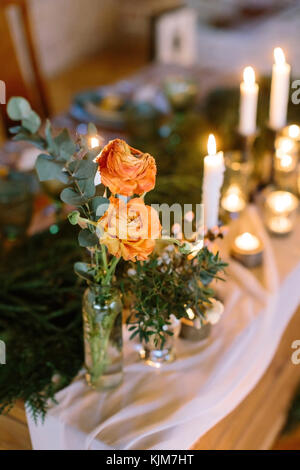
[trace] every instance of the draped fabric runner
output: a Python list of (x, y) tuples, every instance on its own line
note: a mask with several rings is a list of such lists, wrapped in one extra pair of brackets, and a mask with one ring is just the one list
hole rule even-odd
[(249, 231), (259, 236), (265, 245), (263, 267), (248, 270), (231, 259), (226, 283), (217, 283), (217, 290), (226, 307), (220, 322), (213, 327), (211, 337), (205, 342), (194, 343), (179, 339), (177, 345), (177, 360), (160, 370), (150, 368), (137, 360), (136, 343), (129, 342), (125, 332), (125, 371), (123, 384), (114, 391), (100, 393), (90, 390), (85, 383), (83, 373), (68, 387), (57, 394), (58, 405), (53, 405), (46, 418), (45, 423), (37, 425), (28, 417), (33, 447), (39, 449), (188, 449), (199, 438), (234, 409), (256, 385), (270, 363), (285, 329), (300, 301), (300, 223), (288, 239), (270, 238), (264, 229), (256, 207), (250, 206), (242, 218), (231, 225), (229, 235), (220, 247), (224, 260), (228, 257), (230, 240), (240, 232)]

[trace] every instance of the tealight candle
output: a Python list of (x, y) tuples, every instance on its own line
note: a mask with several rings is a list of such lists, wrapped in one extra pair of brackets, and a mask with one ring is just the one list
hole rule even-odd
[(284, 127), (286, 123), (288, 100), (289, 94), (290, 72), (290, 65), (286, 63), (284, 52), (279, 46), (274, 49), (274, 56), (275, 62), (272, 69), (271, 94), (270, 97), (269, 124), (272, 129), (276, 131)]
[(223, 182), (225, 166), (224, 161), (223, 152), (216, 152), (216, 142), (213, 134), (209, 134), (207, 149), (208, 147), (208, 154), (204, 159), (204, 173), (202, 195), (202, 201), (204, 205), (204, 214), (205, 224), (208, 229), (210, 229), (218, 224), (219, 204), (220, 192)]
[(293, 216), (298, 206), (298, 200), (296, 196), (289, 192), (285, 191), (274, 191), (269, 194), (266, 200), (266, 206), (267, 216), (266, 220), (267, 226), (271, 233), (278, 235), (284, 235), (289, 234), (293, 227)]
[(255, 73), (252, 67), (249, 66), (244, 69), (243, 76), (244, 81), (240, 85), (240, 100), (239, 123), (239, 131), (241, 135), (248, 136), (255, 134), (256, 130), (256, 121), (257, 107), (258, 91), (259, 87), (255, 81)]
[(271, 232), (277, 235), (284, 235), (290, 233), (292, 228), (292, 223), (289, 219), (288, 217), (282, 216), (274, 216), (269, 219), (269, 225), (268, 227)]
[(248, 232), (244, 232), (244, 233), (236, 237), (233, 244), (231, 251), (232, 256), (240, 262), (247, 267), (254, 267), (260, 265), (262, 261), (263, 245), (259, 238), (252, 234)]
[(296, 197), (292, 193), (285, 191), (274, 191), (267, 197), (267, 203), (268, 207), (272, 209), (274, 213), (279, 214), (288, 213), (296, 209), (298, 205), (298, 201)]
[(230, 185), (222, 198), (221, 203), (222, 208), (231, 214), (234, 214), (239, 213), (245, 208), (246, 204), (245, 198), (243, 196), (240, 189), (237, 185), (231, 184), (233, 185)]

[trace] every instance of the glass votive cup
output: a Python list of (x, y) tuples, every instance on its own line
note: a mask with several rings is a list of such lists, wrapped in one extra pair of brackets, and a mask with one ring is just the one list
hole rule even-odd
[(277, 190), (269, 193), (266, 198), (264, 212), (265, 223), (268, 230), (272, 235), (283, 236), (287, 235), (291, 232), (295, 225), (298, 205), (298, 198), (292, 193), (288, 191), (277, 191)]
[(237, 218), (240, 213), (245, 209), (246, 205), (246, 198), (240, 186), (234, 183), (233, 182), (225, 191), (221, 199), (221, 207), (225, 212), (231, 219)]
[(251, 178), (253, 169), (253, 165), (252, 161), (243, 161), (242, 154), (240, 151), (230, 151), (225, 153), (225, 170), (224, 181), (220, 203), (221, 209), (221, 214), (225, 220), (230, 219), (234, 219), (238, 217), (246, 207), (250, 190), (251, 192)]
[(249, 232), (244, 232), (236, 237), (233, 242), (231, 249), (231, 253), (232, 257), (248, 268), (252, 268), (258, 266), (262, 263), (263, 251), (263, 243), (258, 237), (253, 234)]

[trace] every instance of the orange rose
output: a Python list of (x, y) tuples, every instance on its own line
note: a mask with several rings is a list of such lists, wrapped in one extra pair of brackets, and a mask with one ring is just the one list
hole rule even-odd
[(101, 176), (102, 183), (109, 188), (112, 194), (119, 194), (129, 196), (136, 194), (140, 195), (153, 189), (155, 185), (156, 173), (156, 166), (154, 158), (150, 154), (144, 153), (131, 147), (124, 141), (120, 139), (116, 139), (106, 144), (97, 160), (98, 166)]
[(127, 203), (120, 199), (111, 196), (108, 209), (98, 222), (98, 226), (100, 233), (100, 242), (105, 245), (110, 253), (118, 258), (122, 257), (126, 260), (146, 260), (153, 250), (155, 246), (155, 239), (159, 238), (161, 233), (161, 227), (157, 212), (152, 207), (145, 205), (143, 199), (139, 198), (133, 198)]

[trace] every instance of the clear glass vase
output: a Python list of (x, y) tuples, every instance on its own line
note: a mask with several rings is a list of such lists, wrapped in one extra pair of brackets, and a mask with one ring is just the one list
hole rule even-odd
[(160, 341), (156, 344), (153, 337), (150, 337), (149, 341), (147, 342), (144, 341), (140, 350), (139, 349), (140, 358), (147, 364), (155, 368), (159, 368), (165, 364), (169, 363), (174, 361), (176, 357), (175, 352), (175, 341), (179, 334), (180, 330), (180, 321), (174, 318), (170, 325), (165, 325), (167, 326), (166, 330), (167, 330), (173, 334), (171, 335), (166, 332), (164, 334), (164, 341)]
[(88, 384), (97, 390), (113, 388), (120, 384), (123, 376), (122, 365), (123, 356), (122, 355), (122, 304), (119, 292), (116, 288), (99, 286), (92, 283), (86, 290), (83, 297), (83, 316), (84, 338), (86, 377)]
[(160, 368), (163, 364), (173, 362), (175, 358), (174, 341), (173, 337), (168, 336), (163, 347), (155, 346), (151, 339), (148, 343), (144, 342), (140, 351), (140, 356), (143, 361), (147, 364), (153, 367)]

